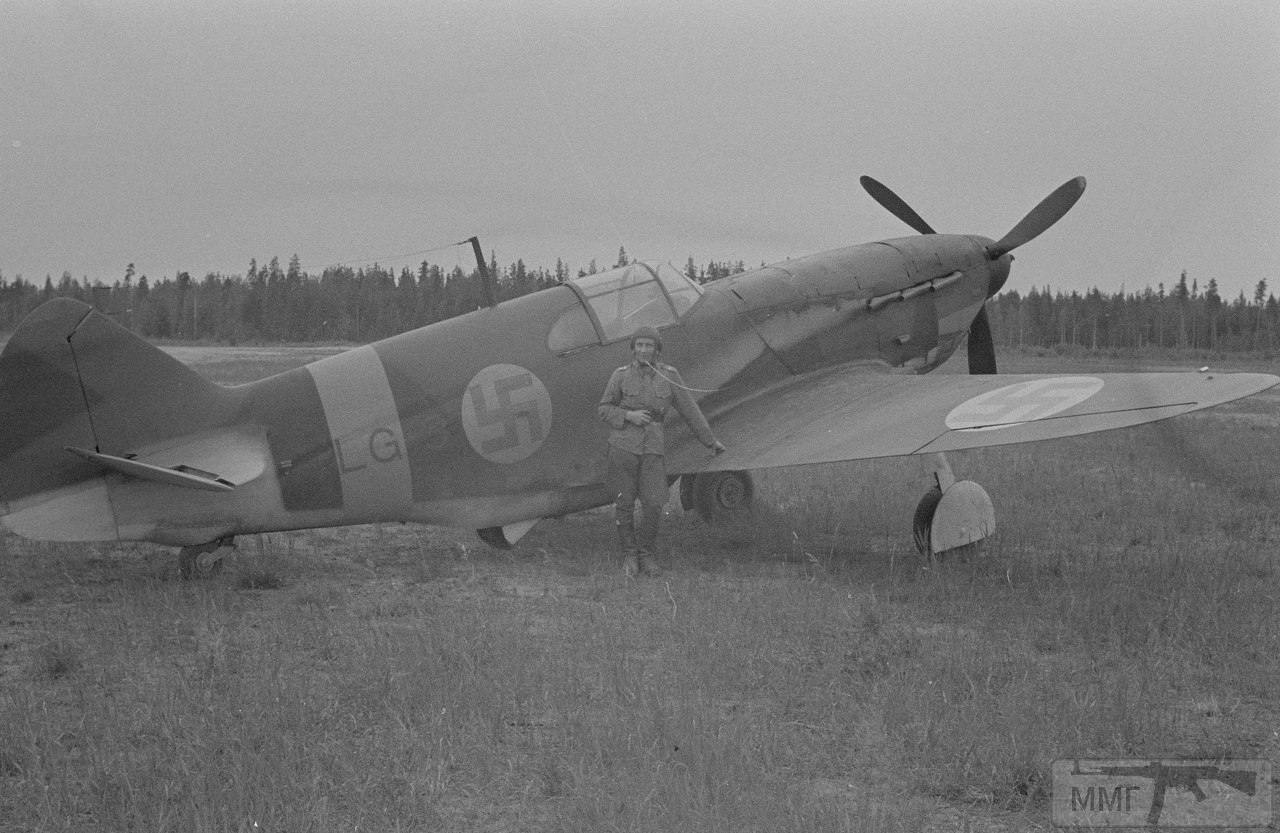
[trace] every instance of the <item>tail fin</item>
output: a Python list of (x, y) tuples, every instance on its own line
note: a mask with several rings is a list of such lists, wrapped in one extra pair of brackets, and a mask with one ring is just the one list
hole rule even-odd
[(197, 430), (225, 419), (233, 406), (226, 389), (209, 381), (84, 303), (66, 298), (50, 300), (31, 313), (13, 334), (0, 357), (0, 504), (79, 482), (101, 474), (101, 467), (66, 449), (74, 447), (120, 455), (142, 444)]

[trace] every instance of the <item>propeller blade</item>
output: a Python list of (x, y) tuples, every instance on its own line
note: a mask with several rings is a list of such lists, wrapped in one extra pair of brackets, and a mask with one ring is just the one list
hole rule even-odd
[(1060, 186), (1034, 208), (1009, 232), (988, 250), (988, 257), (993, 260), (998, 258), (1035, 238), (1050, 227), (1069, 211), (1084, 192), (1086, 181), (1081, 175)]
[(991, 375), (997, 373), (995, 352), (986, 308), (984, 304), (971, 324), (968, 335), (968, 343), (967, 348), (969, 373), (973, 375)]
[(936, 233), (918, 214), (890, 189), (871, 177), (865, 175), (860, 177), (860, 183), (867, 192), (874, 200), (891, 213), (921, 234), (932, 234)]

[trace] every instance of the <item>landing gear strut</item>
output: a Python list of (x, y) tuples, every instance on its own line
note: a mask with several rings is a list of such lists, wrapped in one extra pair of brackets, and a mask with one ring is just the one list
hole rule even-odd
[(917, 505), (913, 519), (913, 536), (916, 548), (923, 555), (932, 555), (932, 526), (936, 511), (942, 497), (942, 490), (935, 485), (924, 494)]
[(981, 486), (971, 481), (956, 481), (945, 456), (940, 453), (934, 456), (930, 470), (933, 485), (918, 503), (913, 520), (913, 533), (917, 548), (922, 555), (933, 556), (978, 542), (995, 532), (994, 510), (989, 497)]
[(682, 476), (680, 480), (680, 494), (682, 508), (696, 510), (708, 523), (720, 523), (742, 517), (750, 511), (754, 490), (750, 473), (746, 471), (718, 471)]
[(234, 549), (234, 536), (227, 536), (203, 544), (184, 547), (179, 550), (179, 567), (181, 578), (187, 580), (208, 578), (219, 573), (222, 569), (224, 560)]

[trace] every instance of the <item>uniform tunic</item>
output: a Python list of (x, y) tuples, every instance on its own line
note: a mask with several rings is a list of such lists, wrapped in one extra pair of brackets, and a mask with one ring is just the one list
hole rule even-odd
[[(634, 361), (612, 372), (598, 408), (599, 415), (612, 429), (608, 441), (612, 447), (635, 454), (665, 454), (663, 420), (673, 406), (687, 422), (697, 438), (708, 447), (714, 446), (715, 439), (705, 417), (687, 389), (678, 371), (670, 365), (655, 363), (661, 374)], [(625, 412), (634, 410), (647, 410), (654, 420), (644, 427), (625, 420)]]

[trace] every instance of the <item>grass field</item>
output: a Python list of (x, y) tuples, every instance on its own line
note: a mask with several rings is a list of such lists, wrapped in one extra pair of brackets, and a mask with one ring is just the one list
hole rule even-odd
[[(956, 474), (981, 481), (996, 504), (1000, 530), (980, 555), (929, 565), (910, 545), (910, 516), (925, 484), (917, 462), (895, 460), (769, 472), (757, 477), (762, 503), (750, 522), (715, 530), (675, 511), (664, 528), (666, 573), (660, 579), (626, 580), (613, 564), (610, 514), (598, 511), (541, 524), (513, 552), (490, 551), (469, 532), (389, 525), (249, 537), (220, 577), (182, 583), (171, 550), (143, 545), (50, 545), (0, 537), (0, 831), (858, 831), (1049, 830), (1049, 763), (1063, 757), (1280, 757), (1280, 523), (1280, 393), (1273, 391), (1217, 409), (1123, 432), (951, 455)], [(323, 352), (188, 348), (179, 356), (220, 382), (241, 381), (314, 358)], [(1002, 356), (1003, 371), (1132, 370), (1131, 364), (1078, 357)]]

